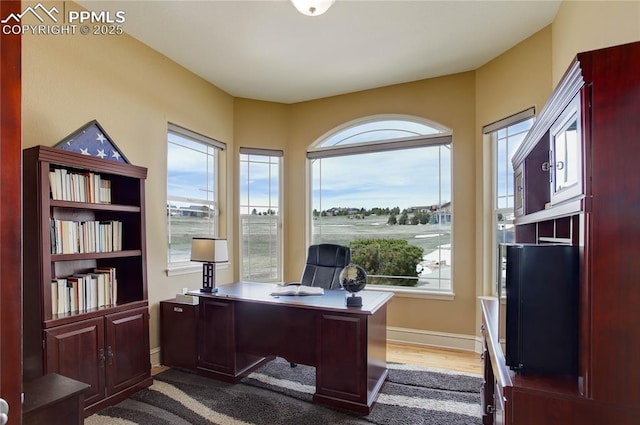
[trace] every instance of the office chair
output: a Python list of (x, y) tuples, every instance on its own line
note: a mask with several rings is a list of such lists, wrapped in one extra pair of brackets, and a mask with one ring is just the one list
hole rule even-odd
[(326, 289), (337, 289), (340, 287), (339, 278), (340, 273), (345, 266), (349, 264), (351, 256), (351, 251), (349, 247), (333, 244), (309, 245), (307, 258), (301, 281), (302, 285), (322, 287)]

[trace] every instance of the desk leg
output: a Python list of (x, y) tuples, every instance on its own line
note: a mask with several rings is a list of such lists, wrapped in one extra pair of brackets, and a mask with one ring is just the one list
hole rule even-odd
[(313, 401), (331, 406), (350, 410), (365, 414), (369, 413), (388, 374), (386, 366), (386, 306), (382, 306), (374, 315), (360, 315), (332, 313), (325, 313), (319, 318), (318, 347), (318, 365), (316, 371), (316, 391)]

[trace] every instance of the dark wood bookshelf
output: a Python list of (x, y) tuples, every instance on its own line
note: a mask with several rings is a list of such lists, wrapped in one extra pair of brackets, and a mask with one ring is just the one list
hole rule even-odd
[[(85, 393), (84, 415), (88, 415), (102, 408), (116, 403), (141, 388), (152, 384), (150, 370), (145, 218), (145, 190), (146, 168), (41, 146), (23, 150), (23, 256), (24, 260), (23, 333), (23, 375), (25, 383), (53, 372), (87, 384), (89, 388)], [(109, 305), (60, 312), (55, 314), (52, 305), (52, 280), (80, 273), (91, 273), (97, 268), (115, 268), (118, 300)], [(77, 222), (94, 221), (98, 222), (117, 221), (122, 222), (122, 249), (112, 251), (53, 254), (51, 230), (52, 219)], [(93, 173), (110, 182), (111, 203), (82, 202), (52, 199), (49, 171), (63, 169), (70, 173)]]
[[(577, 246), (579, 253), (579, 294), (575, 300), (579, 310), (577, 372), (570, 376), (532, 374), (519, 376), (507, 368), (497, 336), (501, 316), (497, 313), (500, 300), (482, 300), (485, 353), (485, 386), (483, 392), (483, 424), (534, 425), (544, 424), (629, 425), (640, 423), (640, 370), (635, 359), (640, 358), (640, 327), (638, 323), (638, 305), (640, 301), (640, 234), (637, 223), (640, 212), (640, 186), (638, 182), (638, 159), (640, 151), (640, 41), (578, 54), (542, 110), (530, 132), (514, 155), (513, 164), (519, 183), (515, 224), (516, 242), (531, 244), (559, 244)], [(578, 152), (570, 161), (561, 156), (564, 148), (558, 143), (576, 143), (563, 151)], [(567, 166), (577, 170), (568, 179)], [(568, 131), (575, 132), (575, 136), (562, 135)]]

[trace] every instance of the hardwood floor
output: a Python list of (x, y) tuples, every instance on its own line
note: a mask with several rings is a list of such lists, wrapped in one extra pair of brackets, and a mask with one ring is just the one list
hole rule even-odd
[[(387, 361), (401, 363), (444, 369), (476, 374), (482, 374), (482, 363), (480, 359), (479, 354), (472, 352), (417, 345), (391, 342), (387, 342)], [(152, 374), (154, 375), (168, 369), (164, 366), (157, 366), (152, 368)]]
[(387, 361), (444, 369), (476, 374), (482, 374), (482, 364), (479, 354), (473, 352), (417, 345), (401, 343), (387, 342)]

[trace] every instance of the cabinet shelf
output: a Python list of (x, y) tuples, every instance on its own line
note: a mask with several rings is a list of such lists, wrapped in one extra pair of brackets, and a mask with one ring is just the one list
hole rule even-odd
[(539, 237), (538, 240), (540, 242), (548, 243), (567, 244), (571, 244), (573, 239), (569, 238), (549, 237)]
[(90, 210), (103, 211), (124, 212), (139, 213), (141, 210), (140, 206), (131, 205), (111, 204), (90, 203), (56, 200), (51, 199), (49, 203), (51, 207), (74, 209)]
[(113, 305), (106, 306), (68, 313), (62, 313), (54, 316), (49, 320), (45, 320), (43, 323), (43, 329), (47, 329), (63, 325), (74, 323), (79, 321), (103, 316), (106, 314), (111, 314), (129, 310), (148, 306), (148, 302), (146, 300), (142, 301), (123, 302)]
[(514, 224), (517, 225), (535, 223), (546, 220), (550, 220), (570, 216), (582, 212), (588, 212), (588, 202), (586, 197), (575, 199), (553, 207), (548, 209), (536, 212), (518, 217), (514, 220)]
[(63, 254), (51, 254), (51, 262), (65, 261), (86, 260), (112, 258), (121, 258), (141, 256), (143, 251), (139, 250), (123, 250), (121, 251), (104, 252), (96, 253), (85, 253)]

